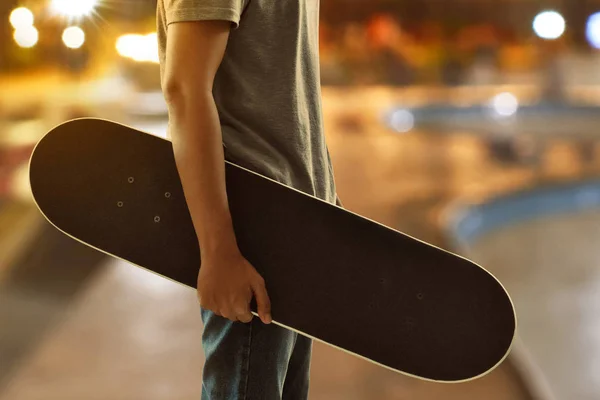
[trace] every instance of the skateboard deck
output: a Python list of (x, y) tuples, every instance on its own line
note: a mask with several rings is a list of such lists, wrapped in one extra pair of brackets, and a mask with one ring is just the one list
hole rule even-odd
[[(265, 279), (272, 305), (272, 317), (274, 323), (405, 375), (438, 382), (460, 382), (481, 377), (497, 367), (508, 355), (515, 336), (516, 320), (512, 301), (500, 282), (486, 270), (468, 260), (265, 177), (226, 159), (226, 184), (235, 233), (241, 252)], [(200, 265), (199, 247), (179, 177), (170, 141), (120, 124), (100, 119), (85, 118), (69, 121), (53, 129), (38, 142), (30, 161), (30, 183), (35, 202), (47, 220), (65, 234), (93, 248), (194, 289)], [(252, 310), (256, 316), (256, 305), (253, 301)]]

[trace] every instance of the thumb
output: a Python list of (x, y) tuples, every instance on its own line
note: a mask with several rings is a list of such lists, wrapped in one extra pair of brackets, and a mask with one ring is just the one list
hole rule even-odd
[(260, 278), (253, 283), (252, 288), (257, 304), (257, 309), (259, 316), (263, 323), (268, 324), (272, 322), (271, 313), (271, 305), (269, 297), (263, 280)]

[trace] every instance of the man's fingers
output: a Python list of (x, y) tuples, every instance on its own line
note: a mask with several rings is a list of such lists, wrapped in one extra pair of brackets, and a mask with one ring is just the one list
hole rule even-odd
[(237, 319), (239, 321), (243, 323), (248, 323), (252, 321), (253, 317), (253, 316), (249, 311), (248, 313), (240, 314), (238, 314)]
[(256, 299), (258, 312), (259, 316), (263, 323), (268, 324), (272, 322), (271, 313), (271, 305), (270, 301), (264, 282), (262, 278), (256, 280), (252, 287), (254, 295)]
[(245, 305), (240, 305), (236, 307), (235, 311), (236, 317), (240, 322), (247, 323), (251, 321), (253, 317), (253, 316), (250, 310), (249, 304), (243, 304)]

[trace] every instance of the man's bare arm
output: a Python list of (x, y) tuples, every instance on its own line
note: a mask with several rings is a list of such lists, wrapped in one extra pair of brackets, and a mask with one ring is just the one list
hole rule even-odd
[(226, 193), (224, 159), (220, 121), (212, 93), (214, 78), (223, 57), (229, 36), (230, 23), (223, 21), (177, 22), (169, 26), (167, 38), (167, 51), (163, 87), (168, 106), (170, 119), (169, 130), (173, 145), (176, 162), (189, 209), (198, 238), (202, 256), (202, 266), (198, 281), (198, 293), (202, 306), (229, 319), (247, 322), (253, 318), (248, 307), (253, 294), (256, 298), (260, 317), (265, 322), (270, 322), (270, 305), (264, 282), (253, 267), (241, 256), (236, 242)]
[(200, 23), (179, 23), (170, 25), (168, 32), (167, 53), (163, 86), (169, 108), (170, 132), (176, 159), (190, 210), (203, 253), (208, 254), (217, 250), (218, 246), (232, 246), (235, 240), (226, 197), (221, 129), (212, 91), (214, 76), (222, 59), (229, 33), (229, 23), (222, 21), (208, 21)]

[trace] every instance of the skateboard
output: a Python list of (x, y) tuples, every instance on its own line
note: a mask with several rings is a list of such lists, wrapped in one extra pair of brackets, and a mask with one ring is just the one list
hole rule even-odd
[[(484, 376), (500, 364), (509, 354), (516, 333), (516, 319), (512, 301), (500, 282), (490, 273), (471, 261), (261, 175), (239, 163), (226, 159), (226, 185), (235, 234), (242, 253), (264, 278), (271, 301), (273, 323), (405, 375), (436, 382), (461, 382)], [(51, 130), (36, 145), (30, 160), (29, 175), (33, 198), (44, 217), (61, 232), (97, 250), (194, 289), (201, 261), (197, 238), (184, 196), (170, 141), (117, 123), (101, 119), (84, 118), (66, 122)], [(256, 305), (253, 300), (251, 310), (256, 315)]]

